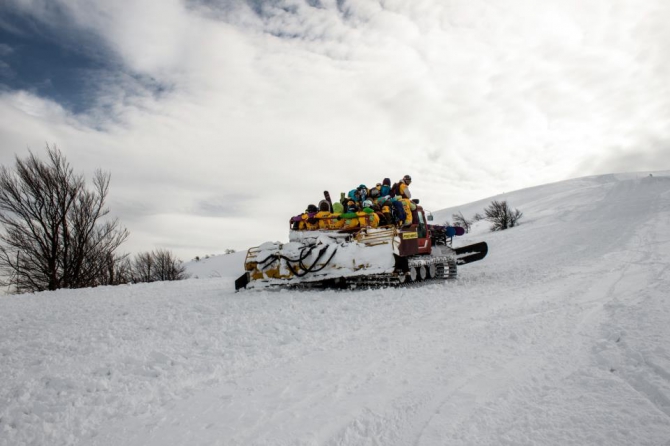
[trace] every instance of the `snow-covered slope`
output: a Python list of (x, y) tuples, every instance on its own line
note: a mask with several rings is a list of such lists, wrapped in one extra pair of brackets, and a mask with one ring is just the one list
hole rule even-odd
[[(235, 273), (222, 272), (180, 282), (55, 292), (0, 298), (0, 445), (372, 445), (670, 445), (670, 255), (670, 172), (631, 174), (584, 178), (510, 193), (501, 197), (525, 213), (519, 228), (489, 234), (484, 221), (458, 243), (486, 240), (491, 248), (487, 259), (461, 268), (458, 281), (421, 287), (347, 292), (232, 292)], [(482, 210), (490, 200), (459, 207), (467, 217)], [(456, 208), (435, 213), (437, 221), (450, 217)]]
[(230, 254), (212, 256), (196, 261), (195, 260), (184, 263), (187, 273), (190, 277), (195, 279), (208, 278), (220, 278), (229, 277), (236, 278), (244, 273), (244, 263), (247, 252), (237, 252)]

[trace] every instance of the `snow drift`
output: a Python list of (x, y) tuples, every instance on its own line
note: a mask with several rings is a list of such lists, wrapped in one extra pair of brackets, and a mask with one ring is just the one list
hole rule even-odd
[[(470, 445), (474, 444), (609, 445), (670, 445), (670, 301), (670, 172), (590, 177), (532, 188), (492, 198), (505, 200), (525, 213), (519, 227), (493, 234), (482, 221), (459, 244), (482, 239), (490, 243), (489, 257), (464, 269), (458, 281), (399, 289), (309, 292), (233, 292), (233, 279), (242, 272), (243, 252), (188, 264), (196, 279), (178, 282), (52, 292), (0, 298), (0, 445), (157, 445), (180, 444), (217, 445)], [(437, 223), (460, 209), (467, 217), (483, 210), (490, 200), (436, 212)]]

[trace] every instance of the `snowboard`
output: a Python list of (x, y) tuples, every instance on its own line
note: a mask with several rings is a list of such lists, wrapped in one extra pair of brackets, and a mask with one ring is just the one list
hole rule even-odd
[(323, 192), (325, 200), (329, 203), (330, 211), (332, 214), (333, 210), (333, 206), (331, 198), (329, 191), (325, 191)]
[(465, 233), (465, 229), (461, 227), (455, 227), (450, 226), (446, 227), (446, 233), (447, 237), (460, 236), (464, 235)]

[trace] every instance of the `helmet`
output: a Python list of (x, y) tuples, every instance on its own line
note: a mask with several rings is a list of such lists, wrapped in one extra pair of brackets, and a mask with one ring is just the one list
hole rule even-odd
[(307, 211), (309, 213), (313, 213), (318, 212), (318, 208), (314, 204), (310, 204), (309, 206), (308, 204)]
[(412, 180), (410, 175), (406, 175), (403, 177), (403, 181), (408, 184), (411, 183)]
[(375, 188), (374, 188), (370, 190), (370, 196), (373, 197), (378, 197), (380, 193), (379, 189)]
[(363, 207), (366, 208), (370, 208), (374, 205), (373, 204), (371, 200), (365, 200), (363, 203)]

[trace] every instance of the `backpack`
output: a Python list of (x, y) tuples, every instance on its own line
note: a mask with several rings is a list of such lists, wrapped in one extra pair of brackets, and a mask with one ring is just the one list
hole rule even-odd
[(402, 202), (398, 201), (393, 201), (392, 204), (392, 210), (394, 218), (396, 222), (403, 222), (405, 221), (407, 216), (403, 206)]
[(391, 188), (389, 195), (392, 197), (398, 196), (400, 195), (399, 184), (400, 183), (394, 183), (392, 187)]

